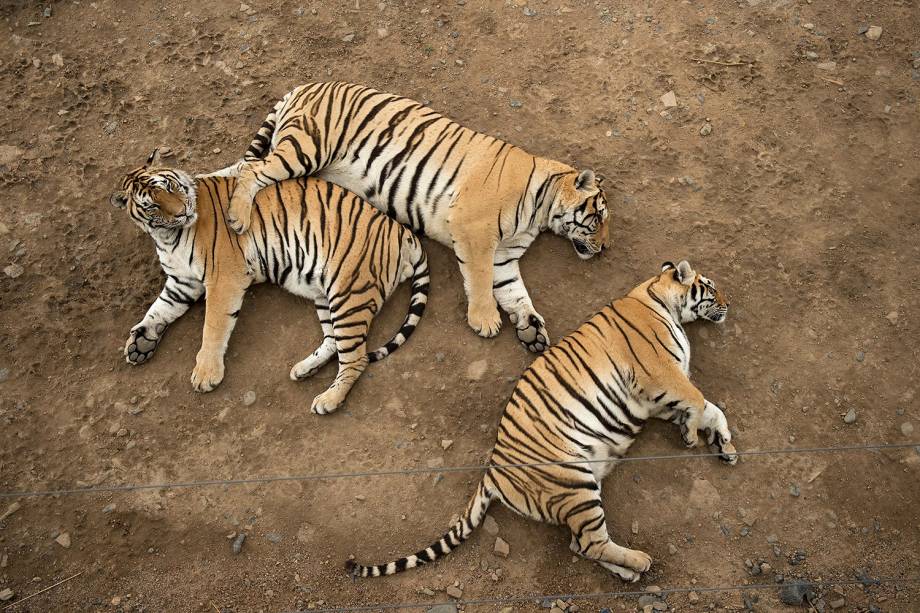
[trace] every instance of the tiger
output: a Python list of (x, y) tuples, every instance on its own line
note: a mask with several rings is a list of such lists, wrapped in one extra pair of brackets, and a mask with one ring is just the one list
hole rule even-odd
[[(322, 415), (337, 409), (368, 364), (379, 361), (400, 347), (414, 332), (424, 312), (429, 292), (429, 270), (426, 252), (413, 233), (345, 189), (317, 178), (302, 177), (278, 183), (257, 195), (250, 232), (239, 236), (227, 228), (225, 214), (237, 180), (228, 177), (192, 176), (179, 169), (162, 166), (156, 149), (141, 168), (129, 172), (109, 199), (117, 208), (126, 209), (131, 220), (152, 238), (166, 279), (163, 289), (140, 322), (132, 327), (123, 352), (128, 363), (136, 365), (149, 361), (169, 325), (185, 313), (200, 296), (206, 296), (204, 330), (191, 381), (196, 392), (211, 392), (224, 378), (224, 355), (248, 286), (269, 281), (314, 302), (323, 333), (322, 344), (290, 370), (290, 378), (304, 381), (337, 355), (339, 370), (331, 386), (313, 399), (311, 411)], [(411, 277), (410, 308), (399, 331), (387, 344), (373, 352), (367, 352), (367, 334), (373, 318), (398, 285)]]
[(251, 202), (259, 190), (287, 178), (314, 174), (355, 192), (399, 222), (453, 249), (464, 281), (468, 324), (482, 337), (494, 337), (502, 327), (498, 305), (507, 313), (521, 343), (535, 353), (550, 345), (544, 318), (536, 311), (520, 274), (519, 260), (541, 231), (549, 230), (570, 240), (579, 258), (589, 259), (609, 245), (607, 202), (600, 175), (589, 169), (580, 171), (563, 163), (534, 155), (497, 138), (466, 128), (419, 102), (352, 83), (320, 82), (299, 86), (275, 104), (240, 161), (219, 173), (239, 177), (228, 211), (228, 223), (237, 233), (244, 233), (251, 223)]
[(632, 289), (626, 296), (614, 301), (536, 359), (518, 381), (498, 426), (497, 440), (482, 479), (463, 514), (443, 537), (418, 553), (384, 564), (365, 566), (350, 559), (345, 566), (352, 578), (388, 575), (431, 562), (455, 549), (481, 524), (491, 503), (497, 500), (524, 517), (568, 527), (571, 532), (571, 550), (631, 583), (652, 566), (649, 554), (617, 545), (610, 537), (601, 500), (601, 482), (652, 417), (678, 424), (684, 443), (691, 448), (699, 443), (699, 430), (703, 430), (715, 454), (727, 464), (736, 464), (738, 457), (723, 410), (707, 400), (689, 378), (690, 345), (683, 325), (699, 318), (719, 323), (726, 319), (729, 303), (710, 279), (695, 272), (686, 260), (676, 265), (666, 261), (660, 273)]

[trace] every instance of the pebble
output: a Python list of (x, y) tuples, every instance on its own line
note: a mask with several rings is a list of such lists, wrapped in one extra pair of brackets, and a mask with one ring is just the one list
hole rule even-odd
[(832, 609), (837, 610), (835, 609), (840, 609), (846, 606), (846, 601), (844, 597), (840, 596), (841, 597), (829, 601), (829, 605)]
[(12, 599), (16, 594), (9, 588), (4, 588), (0, 593), (0, 601), (6, 602)]
[(117, 596), (113, 596), (110, 602), (111, 605), (116, 607), (120, 605), (122, 601), (122, 597), (115, 595)]
[(711, 123), (707, 122), (705, 123), (704, 123), (699, 132), (701, 136), (707, 136), (711, 134), (713, 129)]
[(510, 104), (511, 108), (521, 108), (523, 105), (522, 101), (511, 99)]
[(857, 415), (855, 409), (851, 407), (848, 411), (843, 418), (844, 423), (851, 424), (855, 423), (857, 419)]
[(900, 429), (903, 436), (908, 437), (912, 435), (914, 431), (914, 425), (910, 422), (905, 422), (901, 424)]
[(479, 380), (483, 377), (488, 367), (488, 362), (484, 358), (473, 362), (468, 366), (467, 373), (467, 378), (474, 381)]
[(349, 33), (342, 37), (341, 40), (343, 42), (349, 43), (354, 41), (355, 37), (355, 33)]
[(819, 57), (818, 53), (811, 51), (806, 51), (805, 55), (807, 59), (811, 60), (815, 60)]
[(105, 514), (109, 514), (115, 511), (117, 506), (113, 503), (111, 503), (102, 508), (102, 513)]
[(836, 62), (832, 61), (828, 61), (830, 62), (825, 62), (817, 63), (816, 66), (818, 69), (831, 72), (836, 70)]
[(688, 593), (688, 599), (691, 604), (695, 604), (699, 602), (700, 598), (698, 594), (696, 592), (692, 591)]
[(494, 547), (494, 551), (495, 555), (503, 558), (507, 558), (510, 553), (510, 546), (505, 540), (500, 537), (496, 537)]
[(4, 272), (8, 277), (12, 278), (16, 278), (20, 276), (25, 272), (23, 266), (14, 263), (9, 265), (4, 268)]
[(58, 53), (56, 53), (52, 55), (52, 63), (57, 66), (59, 67), (63, 67), (64, 63), (62, 55)]
[(799, 497), (800, 495), (800, 491), (799, 487), (795, 484), (791, 484), (789, 488), (789, 492), (791, 496), (795, 497)]
[(447, 450), (453, 445), (453, 440), (449, 439), (442, 439), (441, 441), (441, 445), (442, 449), (446, 451)]
[(815, 24), (809, 22), (804, 24), (803, 23), (803, 28), (807, 30), (811, 31), (815, 29)]
[(3, 554), (0, 558), (0, 568), (6, 568), (8, 565), (8, 556), (7, 554)]
[(677, 547), (672, 544), (669, 544), (668, 547), (669, 554), (674, 555), (678, 552), (678, 551)]
[(0, 517), (0, 522), (5, 520), (16, 512), (21, 508), (21, 504), (18, 502), (14, 502), (9, 505), (7, 509)]
[(665, 108), (672, 108), (678, 106), (677, 102), (676, 95), (673, 90), (669, 91), (660, 97), (661, 102)]
[(863, 351), (858, 351), (855, 356), (856, 361), (860, 363), (864, 361), (865, 357), (865, 352)]
[(55, 538), (55, 542), (56, 542), (62, 547), (66, 549), (70, 549), (72, 542), (69, 533), (65, 532), (59, 535)]
[(523, 14), (528, 17), (533, 17), (537, 15), (537, 11), (528, 6), (523, 8)]
[(462, 589), (456, 586), (451, 586), (447, 587), (446, 592), (449, 597), (460, 599), (462, 596)]
[(632, 524), (631, 525), (631, 530), (633, 534), (638, 534), (639, 530), (639, 524), (638, 520), (633, 520)]
[(784, 604), (791, 605), (800, 605), (808, 603), (815, 598), (815, 594), (811, 589), (808, 584), (797, 581), (784, 584), (780, 590), (780, 599)]
[(494, 518), (490, 515), (486, 515), (483, 522), (483, 527), (488, 534), (496, 537), (499, 531), (499, 526)]
[(238, 555), (241, 552), (243, 544), (246, 538), (246, 533), (240, 532), (233, 541), (231, 545), (231, 551), (234, 555)]
[(897, 311), (891, 311), (885, 316), (888, 321), (893, 325), (896, 325), (898, 320), (899, 314)]
[(386, 38), (389, 34), (387, 28), (382, 27), (377, 29), (377, 34), (380, 39)]
[(249, 406), (253, 405), (256, 401), (257, 396), (253, 390), (248, 390), (243, 396), (242, 403), (243, 401), (244, 406)]
[(273, 532), (265, 533), (265, 538), (271, 542), (276, 544), (281, 542), (283, 539), (282, 535)]
[(873, 25), (868, 28), (865, 34), (867, 39), (875, 41), (879, 40), (882, 35), (883, 31), (882, 27)]

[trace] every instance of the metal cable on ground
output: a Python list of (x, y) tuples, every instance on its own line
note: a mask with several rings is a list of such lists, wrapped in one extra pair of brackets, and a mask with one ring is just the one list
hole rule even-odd
[[(490, 465), (468, 465), (466, 466), (400, 469), (301, 475), (284, 475), (221, 480), (217, 479), (143, 484), (131, 484), (50, 490), (0, 492), (0, 499), (81, 494), (118, 493), (142, 490), (224, 486), (257, 485), (281, 482), (297, 482), (405, 475), (469, 472), (482, 472), (494, 466)], [(704, 458), (719, 457), (724, 454), (715, 451), (693, 454), (673, 454), (600, 459), (510, 464), (502, 464), (493, 468), (502, 469), (570, 465), (670, 460), (696, 460)], [(734, 452), (740, 457), (818, 453), (836, 453), (901, 449), (916, 447), (920, 450), (920, 442), (897, 444), (874, 444), (843, 446), (773, 449)]]
[(428, 608), (440, 605), (475, 606), (508, 604), (562, 600), (595, 600), (603, 598), (623, 597), (658, 596), (693, 592), (702, 593), (754, 590), (780, 589), (785, 585), (796, 583), (805, 587), (829, 587), (861, 584), (865, 586), (888, 584), (904, 584), (920, 582), (920, 577), (904, 578), (867, 578), (862, 579), (818, 581), (814, 582), (793, 579), (784, 584), (758, 584), (706, 587), (684, 587), (663, 589), (659, 592), (633, 591), (620, 591), (589, 593), (529, 595), (527, 596), (465, 599), (428, 603), (380, 603), (369, 605), (342, 607), (332, 607), (294, 610), (290, 613), (345, 613), (380, 610), (409, 609), (417, 609)]

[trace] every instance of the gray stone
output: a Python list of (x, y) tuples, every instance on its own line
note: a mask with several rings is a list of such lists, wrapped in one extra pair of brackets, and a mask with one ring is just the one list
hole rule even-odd
[(265, 535), (266, 539), (273, 543), (279, 543), (283, 540), (283, 536), (277, 533), (270, 532)]
[(914, 425), (910, 422), (905, 422), (901, 424), (900, 429), (903, 436), (908, 437), (912, 435), (914, 431)]
[(494, 547), (494, 551), (495, 555), (503, 558), (507, 558), (510, 553), (510, 546), (505, 540), (500, 537), (496, 537)]
[(660, 98), (661, 102), (665, 108), (673, 108), (678, 106), (676, 95), (673, 90), (663, 94)]
[(711, 123), (707, 122), (705, 123), (704, 123), (699, 132), (701, 136), (707, 136), (711, 134), (713, 129)]
[(494, 518), (490, 515), (486, 515), (483, 521), (483, 527), (488, 534), (492, 536), (497, 536), (499, 532), (499, 526)]
[(873, 25), (868, 28), (865, 34), (865, 37), (870, 40), (876, 41), (879, 40), (882, 35), (883, 31), (882, 27)]
[(54, 540), (62, 547), (66, 549), (70, 549), (72, 541), (69, 533), (65, 532), (56, 537)]
[(342, 37), (341, 40), (343, 42), (350, 43), (354, 41), (356, 35), (353, 33), (349, 33)]
[(511, 99), (510, 104), (511, 108), (521, 108), (523, 105), (522, 101)]
[(19, 264), (15, 263), (7, 266), (3, 269), (6, 275), (11, 278), (16, 278), (20, 276), (24, 273), (24, 267)]
[(848, 424), (852, 424), (856, 422), (857, 416), (855, 409), (851, 407), (847, 412), (843, 418), (844, 423)]
[(241, 552), (243, 544), (246, 538), (246, 534), (241, 532), (236, 537), (233, 541), (231, 545), (231, 550), (234, 555), (237, 555)]
[(795, 484), (791, 484), (789, 488), (789, 492), (791, 496), (795, 497), (799, 497), (800, 495), (800, 491), (799, 487)]
[(256, 401), (256, 393), (252, 390), (248, 390), (243, 396), (242, 403), (243, 401), (244, 406), (249, 406), (253, 405)]
[(458, 599), (462, 598), (462, 589), (457, 586), (452, 585), (446, 588), (446, 592), (448, 596)]
[(529, 17), (533, 17), (537, 15), (537, 11), (528, 6), (526, 6), (523, 10), (524, 15)]
[(0, 601), (6, 602), (12, 599), (16, 594), (9, 588), (4, 588), (0, 593)]
[(808, 584), (800, 581), (794, 581), (783, 585), (780, 591), (780, 599), (784, 604), (798, 606), (803, 606), (815, 599), (815, 594)]

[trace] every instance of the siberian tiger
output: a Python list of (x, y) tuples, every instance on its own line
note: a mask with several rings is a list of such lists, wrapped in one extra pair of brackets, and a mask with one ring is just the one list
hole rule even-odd
[(259, 190), (283, 179), (313, 174), (351, 190), (414, 231), (453, 248), (463, 277), (468, 301), (468, 324), (483, 337), (496, 336), (502, 323), (495, 301), (507, 312), (521, 342), (532, 351), (543, 351), (550, 343), (543, 319), (534, 308), (520, 274), (518, 261), (540, 232), (548, 229), (570, 239), (579, 257), (588, 259), (608, 245), (608, 214), (600, 177), (590, 170), (578, 171), (566, 164), (529, 154), (518, 147), (460, 125), (420, 103), (355, 84), (332, 82), (307, 84), (294, 89), (274, 106), (240, 162), (219, 172), (239, 177), (227, 217), (231, 227), (240, 234), (249, 229), (251, 201)]
[[(313, 400), (312, 411), (321, 414), (336, 410), (368, 363), (378, 361), (402, 345), (415, 329), (428, 301), (429, 273), (427, 258), (419, 240), (410, 231), (347, 191), (323, 180), (302, 178), (279, 183), (257, 195), (250, 232), (239, 237), (226, 226), (225, 215), (235, 183), (235, 178), (192, 177), (183, 171), (160, 166), (155, 150), (144, 166), (127, 174), (111, 199), (112, 205), (127, 209), (132, 220), (152, 237), (166, 280), (164, 288), (141, 321), (132, 328), (124, 350), (127, 362), (138, 365), (150, 359), (168, 326), (187, 311), (190, 305), (205, 293), (206, 305), (203, 340), (190, 381), (198, 392), (208, 392), (217, 386), (224, 377), (224, 354), (247, 288), (252, 284), (268, 281), (315, 302), (324, 337), (320, 347), (292, 368), (290, 375), (295, 381), (310, 377), (337, 353), (339, 369), (333, 385)], [(412, 278), (412, 294), (408, 313), (399, 332), (384, 347), (367, 354), (366, 340), (371, 320), (401, 282)]]
[[(626, 297), (616, 300), (536, 359), (521, 377), (499, 423), (497, 439), (487, 470), (464, 514), (441, 539), (417, 553), (386, 564), (363, 566), (349, 560), (345, 566), (353, 577), (388, 575), (433, 561), (459, 545), (480, 525), (491, 502), (497, 499), (522, 516), (569, 527), (572, 551), (597, 563), (627, 581), (635, 581), (650, 567), (651, 559), (646, 553), (616, 545), (609, 535), (601, 502), (601, 480), (626, 452), (648, 419), (657, 417), (680, 425), (683, 440), (689, 448), (698, 444), (698, 430), (705, 430), (709, 443), (725, 462), (733, 464), (738, 460), (724, 413), (698, 390), (689, 379), (690, 346), (682, 324), (701, 318), (720, 323), (726, 318), (728, 303), (710, 280), (694, 272), (685, 260), (676, 266), (665, 262), (661, 273), (633, 289)], [(524, 464), (570, 462), (564, 465), (519, 466)]]

